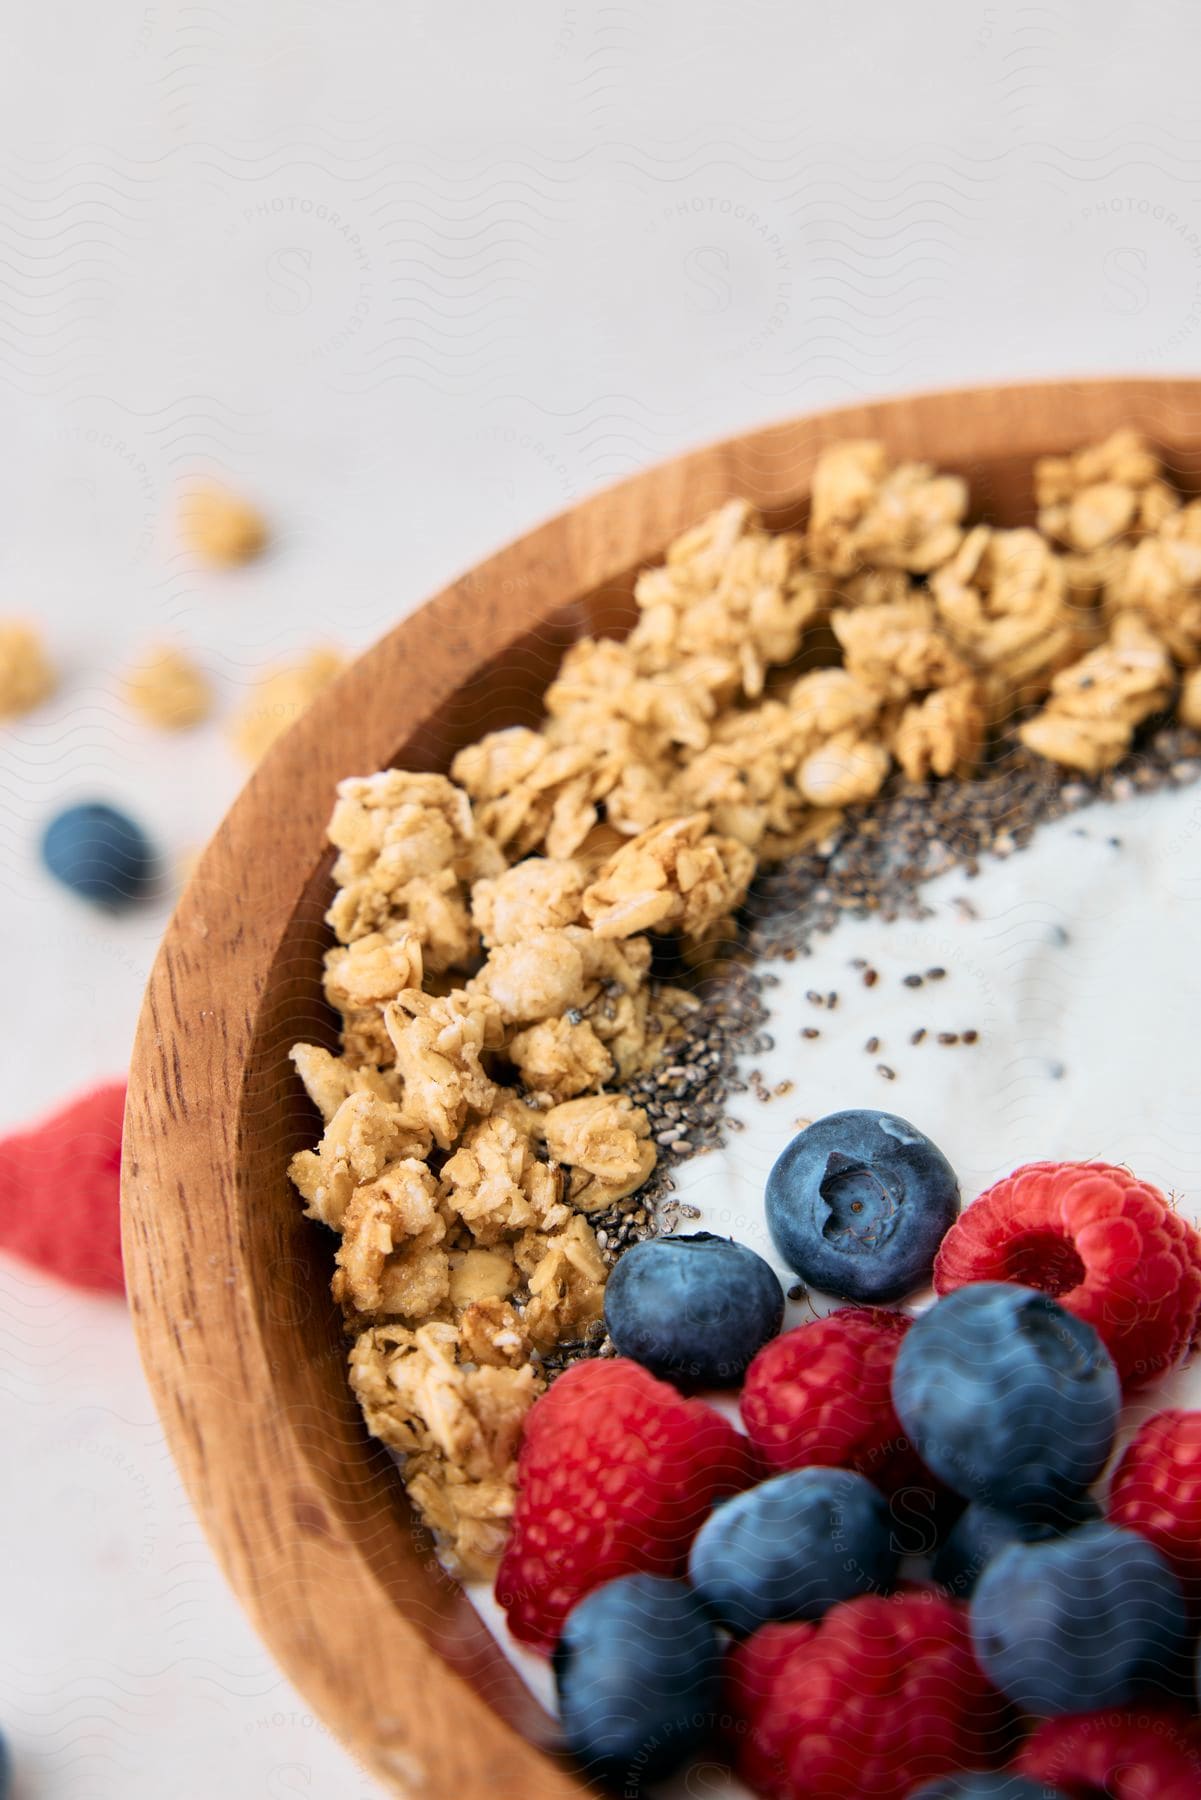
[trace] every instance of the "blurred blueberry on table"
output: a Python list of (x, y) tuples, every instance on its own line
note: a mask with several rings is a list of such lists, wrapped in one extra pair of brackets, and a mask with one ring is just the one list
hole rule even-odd
[(925, 1465), (959, 1494), (1007, 1512), (1042, 1516), (1083, 1492), (1098, 1476), (1112, 1449), (1121, 1405), (1120, 1383), (1114, 1364), (1096, 1332), (1042, 1292), (1010, 1283), (976, 1283), (947, 1294), (916, 1319), (900, 1346), (892, 1376), (893, 1402), (902, 1425)]
[(682, 1582), (644, 1574), (617, 1578), (585, 1596), (570, 1613), (552, 1656), (562, 1726), (568, 1747), (592, 1775), (626, 1793), (637, 1793), (645, 1782), (659, 1779), (687, 1761), (705, 1743), (720, 1705), (722, 1651), (716, 1630), (701, 1602)]
[(1014, 1542), (1036, 1543), (1062, 1535), (1101, 1518), (1100, 1505), (1088, 1494), (1065, 1498), (1057, 1505), (1052, 1504), (1044, 1514), (1032, 1513), (1022, 1519), (975, 1501), (969, 1504), (958, 1517), (935, 1556), (932, 1571), (935, 1581), (949, 1590), (956, 1599), (970, 1596), (983, 1570), (1003, 1548)]
[(1177, 1691), (1181, 1652), (1188, 1636), (1188, 1622), (1180, 1586), (1162, 1554), (1137, 1534), (1100, 1522), (1048, 1542), (1011, 1544), (990, 1563), (978, 1582), (971, 1604), (971, 1630), (977, 1660), (994, 1684), (1021, 1709), (1041, 1718), (1125, 1706), (1157, 1691), (1161, 1697)]
[(659, 1377), (690, 1387), (721, 1387), (736, 1384), (759, 1349), (780, 1331), (784, 1309), (784, 1293), (770, 1265), (752, 1250), (729, 1239), (705, 1233), (649, 1239), (630, 1248), (621, 1256), (606, 1285), (604, 1306), (605, 1324), (618, 1353), (642, 1364)]
[(72, 806), (53, 817), (42, 836), (41, 851), (45, 867), (59, 882), (89, 902), (110, 911), (119, 911), (143, 897), (153, 883), (156, 859), (148, 838), (139, 826), (125, 814), (105, 803), (95, 802)]
[(717, 1506), (693, 1543), (689, 1564), (689, 1582), (718, 1622), (737, 1635), (749, 1635), (771, 1621), (818, 1620), (837, 1603), (863, 1594), (888, 1590), (894, 1580), (898, 1561), (887, 1500), (865, 1477), (847, 1470), (813, 1467), (775, 1477)]
[(930, 1281), (936, 1251), (960, 1209), (959, 1183), (946, 1157), (919, 1129), (897, 1116), (871, 1109), (831, 1113), (802, 1130), (783, 1151), (769, 1174), (766, 1190), (767, 1219), (775, 1246), (786, 1263), (817, 1290), (851, 1300), (880, 1303), (898, 1299)]

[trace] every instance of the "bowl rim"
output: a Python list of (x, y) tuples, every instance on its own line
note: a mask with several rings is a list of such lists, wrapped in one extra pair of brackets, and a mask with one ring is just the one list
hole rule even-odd
[[(431, 1642), (431, 1620), (408, 1617), (319, 1480), (303, 1433), (273, 1398), (276, 1382), (237, 1215), (246, 1113), (243, 1075), (267, 978), (327, 854), (323, 835), (337, 779), (391, 765), (431, 718), (478, 674), (579, 597), (619, 582), (720, 501), (742, 493), (773, 517), (803, 504), (816, 454), (838, 438), (881, 437), (891, 452), (951, 466), (1072, 449), (1128, 422), (1195, 467), (1201, 457), (1201, 378), (1125, 376), (1076, 378), (926, 392), (798, 416), (692, 450), (598, 491), (488, 557), (405, 618), (352, 664), (272, 749), (238, 796), (203, 855), (165, 932), (147, 987), (132, 1057), (123, 1149), (123, 1242), (131, 1313), (147, 1378), (175, 1460), (219, 1563), (275, 1660), (351, 1751), (394, 1791), (440, 1800), (511, 1789), (531, 1800), (571, 1800), (590, 1791), (568, 1767), (521, 1734)], [(417, 1708), (397, 1703), (406, 1687), (421, 1697)], [(420, 686), (402, 679), (419, 668)]]

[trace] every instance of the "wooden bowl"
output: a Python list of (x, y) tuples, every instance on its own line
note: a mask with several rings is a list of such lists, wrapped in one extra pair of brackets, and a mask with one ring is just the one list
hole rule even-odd
[(395, 1791), (429, 1800), (566, 1800), (589, 1791), (549, 1749), (554, 1731), (413, 1524), (390, 1458), (366, 1436), (346, 1381), (344, 1344), (328, 1290), (334, 1238), (304, 1218), (285, 1172), (291, 1153), (315, 1140), (318, 1123), (286, 1058), (295, 1039), (335, 1042), (319, 984), (332, 860), (323, 837), (337, 780), (396, 764), (441, 771), (461, 744), (504, 724), (537, 721), (540, 696), (568, 642), (587, 631), (620, 629), (630, 619), (632, 577), (683, 528), (732, 495), (748, 495), (778, 527), (800, 520), (815, 458), (834, 439), (879, 435), (893, 452), (968, 474), (977, 512), (1009, 523), (1032, 522), (1031, 461), (1133, 423), (1162, 447), (1178, 480), (1195, 492), (1201, 467), (1201, 381), (1136, 379), (1066, 382), (905, 398), (784, 423), (684, 456), (585, 501), (463, 576), (365, 654), (270, 753), (219, 828), (181, 902), (155, 962), (134, 1051), (125, 1137), (124, 1238), (130, 1301), (143, 1357), (171, 1446), (217, 1555), (260, 1632), (292, 1681), (344, 1742)]

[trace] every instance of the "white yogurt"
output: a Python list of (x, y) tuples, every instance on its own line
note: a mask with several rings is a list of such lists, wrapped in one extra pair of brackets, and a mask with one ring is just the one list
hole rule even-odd
[[(744, 1076), (757, 1069), (767, 1090), (792, 1084), (765, 1102), (750, 1092), (733, 1096), (728, 1111), (744, 1128), (729, 1134), (726, 1148), (694, 1157), (677, 1172), (678, 1197), (700, 1209), (700, 1218), (680, 1228), (732, 1235), (769, 1258), (787, 1287), (794, 1278), (774, 1254), (764, 1219), (763, 1186), (773, 1162), (800, 1125), (837, 1109), (875, 1107), (907, 1117), (939, 1145), (959, 1175), (965, 1203), (1024, 1161), (1093, 1158), (1124, 1164), (1178, 1199), (1183, 1213), (1201, 1224), (1201, 790), (1182, 790), (1093, 807), (1040, 829), (1029, 849), (986, 863), (977, 879), (955, 870), (922, 889), (932, 916), (919, 922), (845, 919), (805, 957), (759, 964), (780, 980), (767, 994), (773, 1049), (744, 1061)], [(542, 1703), (554, 1706), (548, 1665), (513, 1644), (488, 1589), (471, 1587), (473, 1602)], [(1201, 1405), (1200, 1365), (1158, 1386), (1138, 1406), (1138, 1418), (1169, 1404)], [(706, 1771), (706, 1794), (744, 1794), (744, 1788)], [(938, 1035), (977, 1031), (974, 1044), (941, 1045)], [(807, 1001), (808, 991), (839, 996), (832, 1010)], [(812, 1316), (810, 1301), (790, 1306), (788, 1324)], [(857, 958), (878, 972), (875, 985), (866, 986)], [(940, 981), (924, 977), (931, 967), (947, 971)], [(919, 988), (903, 984), (910, 974), (924, 975)]]

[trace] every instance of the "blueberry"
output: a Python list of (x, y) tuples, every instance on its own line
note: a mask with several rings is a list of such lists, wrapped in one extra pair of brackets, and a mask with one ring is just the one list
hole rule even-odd
[(939, 1243), (959, 1212), (960, 1198), (957, 1177), (941, 1151), (914, 1126), (890, 1113), (861, 1110), (833, 1113), (814, 1122), (791, 1141), (771, 1169), (766, 1188), (767, 1221), (776, 1247), (785, 1262), (816, 1289), (843, 1298), (862, 1301), (895, 1300), (929, 1281)]
[(1037, 1544), (1015, 1543), (1002, 1550), (983, 1573), (971, 1602), (971, 1630), (978, 1662), (996, 1686), (1023, 1710), (1042, 1718), (1125, 1706), (1151, 1689), (1174, 1690), (1188, 1622), (1179, 1583), (1161, 1554), (1138, 1534), (1098, 1522), (1066, 1536)]
[(958, 1518), (934, 1558), (933, 1578), (960, 1600), (969, 1597), (986, 1565), (1007, 1545), (1014, 1542), (1038, 1542), (1063, 1535), (1102, 1516), (1100, 1507), (1089, 1495), (1065, 1499), (1057, 1506), (1052, 1505), (1044, 1514), (1032, 1513), (1022, 1519), (975, 1501), (969, 1505)]
[(784, 1312), (784, 1291), (769, 1264), (749, 1248), (709, 1233), (649, 1239), (629, 1249), (617, 1264), (607, 1283), (604, 1308), (606, 1326), (618, 1353), (683, 1386), (716, 1387), (737, 1384), (760, 1347), (779, 1332)]
[(1038, 1516), (1079, 1495), (1097, 1477), (1112, 1448), (1121, 1402), (1120, 1384), (1112, 1360), (1095, 1331), (1043, 1293), (1011, 1283), (977, 1283), (954, 1291), (917, 1318), (900, 1345), (892, 1377), (893, 1401), (904, 1430), (927, 1466), (957, 1493), (1007, 1512)]
[(562, 1725), (568, 1747), (594, 1776), (630, 1792), (677, 1769), (705, 1743), (720, 1703), (722, 1651), (717, 1633), (700, 1600), (681, 1582), (643, 1574), (617, 1578), (587, 1595), (570, 1613), (552, 1657)]
[(1067, 1800), (1065, 1792), (1011, 1771), (963, 1772), (942, 1777), (913, 1791), (909, 1800)]
[(734, 1634), (748, 1635), (772, 1620), (817, 1620), (840, 1601), (889, 1588), (895, 1576), (899, 1553), (892, 1540), (890, 1514), (885, 1497), (862, 1476), (847, 1470), (814, 1467), (778, 1476), (716, 1507), (694, 1541), (689, 1562), (689, 1580), (716, 1619)]
[(155, 859), (150, 843), (140, 827), (120, 811), (103, 803), (85, 803), (68, 808), (54, 817), (43, 834), (41, 848), (44, 865), (58, 881), (92, 903), (116, 912), (140, 898), (152, 883)]

